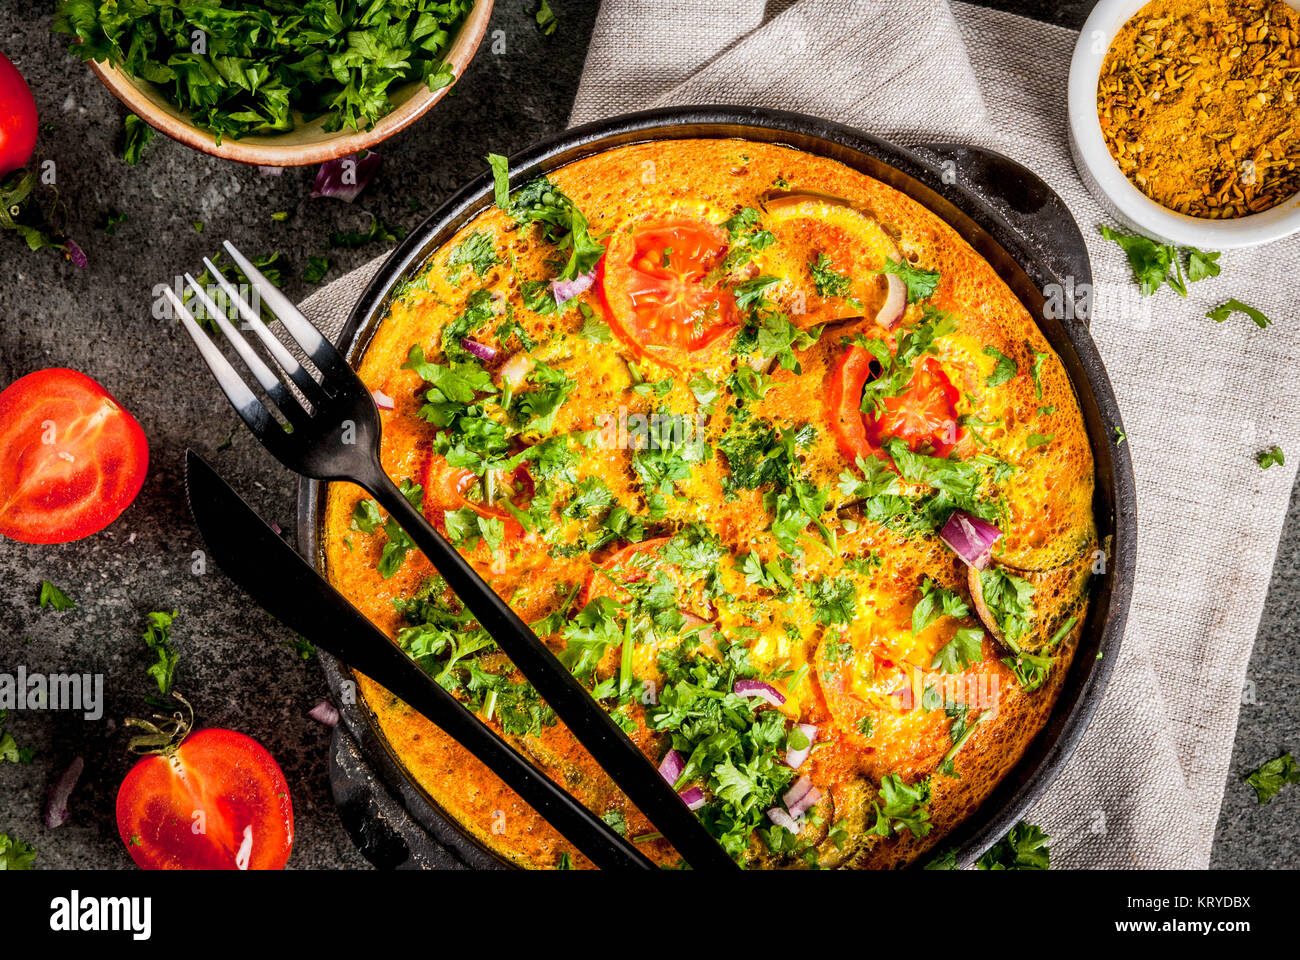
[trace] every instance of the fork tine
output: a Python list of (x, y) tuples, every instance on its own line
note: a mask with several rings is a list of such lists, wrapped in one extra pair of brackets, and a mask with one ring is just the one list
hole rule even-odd
[(337, 375), (352, 374), (351, 369), (335, 347), (297, 308), (280, 290), (270, 283), (261, 272), (228, 241), (223, 241), (223, 245), (235, 262), (258, 291), (263, 300), (310, 359), (325, 373)]
[(282, 446), (282, 428), (247, 386), (238, 373), (202, 329), (181, 300), (169, 287), (164, 292), (179, 316), (186, 330), (197, 346), (202, 357), (230, 402), (252, 433), (278, 457)]
[(191, 274), (185, 273), (185, 279), (207, 312), (211, 316), (266, 392), (290, 422), (299, 423), (306, 419), (307, 413), (291, 393), (226, 317), (224, 311), (216, 305)]
[(324, 388), (296, 359), (266, 325), (257, 311), (253, 310), (236, 289), (210, 259), (204, 258), (205, 267), (218, 283), (253, 331), (266, 347), (279, 366), (284, 370), (310, 402), (316, 404), (327, 394)]

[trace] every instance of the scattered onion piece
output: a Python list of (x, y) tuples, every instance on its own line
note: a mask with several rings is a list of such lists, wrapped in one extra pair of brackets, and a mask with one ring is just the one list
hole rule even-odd
[(822, 792), (810, 784), (808, 790), (797, 800), (787, 806), (792, 817), (802, 817), (806, 811), (814, 807), (822, 797)]
[(278, 536), (283, 536), (283, 530), (279, 524), (273, 521), (270, 525), (270, 527), (274, 533)]
[(85, 268), (88, 264), (88, 258), (82, 249), (76, 242), (68, 238), (65, 242), (66, 253), (69, 260), (78, 268)]
[(1001, 532), (995, 525), (959, 509), (954, 510), (940, 532), (940, 537), (965, 563), (978, 570), (985, 569), (990, 559), (994, 545), (1002, 538)]
[(558, 308), (563, 308), (566, 303), (591, 288), (595, 279), (596, 272), (594, 268), (590, 271), (579, 275), (572, 280), (562, 281), (555, 279), (550, 282), (550, 287)]
[(71, 817), (66, 804), (84, 769), (84, 759), (78, 755), (62, 773), (51, 787), (47, 797), (44, 812), (44, 821), (47, 828), (54, 829), (65, 823)]
[(787, 765), (794, 769), (798, 769), (807, 759), (810, 754), (819, 728), (813, 724), (800, 723), (795, 726), (804, 733), (808, 740), (808, 746), (800, 750), (787, 747), (786, 758)]
[(498, 355), (498, 351), (490, 346), (478, 342), (469, 338), (463, 338), (461, 341), (461, 347), (467, 352), (484, 362), (489, 362), (495, 359)]
[(772, 705), (778, 707), (786, 703), (786, 698), (773, 686), (765, 682), (754, 680), (737, 680), (733, 687), (733, 693), (743, 697), (760, 697)]
[(500, 369), (499, 376), (502, 383), (510, 388), (515, 389), (522, 384), (534, 366), (534, 362), (527, 354), (517, 353), (508, 359)]
[(685, 768), (685, 760), (676, 749), (670, 749), (657, 769), (670, 785), (675, 785)]
[[(373, 151), (367, 151), (364, 156), (351, 155), (333, 159), (321, 165), (317, 173), (310, 196), (314, 198), (329, 197), (351, 203), (362, 191), (374, 176), (381, 162), (381, 156)], [(345, 182), (345, 175), (349, 178), (352, 182)]]
[(258, 173), (264, 176), (282, 176), (284, 168), (282, 167), (269, 165), (257, 165)]
[(335, 706), (327, 701), (321, 701), (310, 710), (307, 715), (318, 723), (330, 728), (336, 727), (339, 719), (339, 712)]
[(391, 411), (395, 409), (395, 400), (380, 390), (371, 390), (371, 392), (375, 403), (379, 410)]
[(691, 811), (697, 810), (705, 805), (705, 797), (701, 788), (697, 786), (680, 792), (679, 795)]
[(878, 324), (887, 329), (892, 328), (904, 315), (907, 305), (907, 287), (902, 278), (894, 274), (884, 274), (887, 287), (886, 297), (875, 318)]
[(798, 834), (802, 826), (784, 810), (780, 807), (774, 807), (766, 811), (766, 815), (773, 824), (783, 827), (793, 834)]

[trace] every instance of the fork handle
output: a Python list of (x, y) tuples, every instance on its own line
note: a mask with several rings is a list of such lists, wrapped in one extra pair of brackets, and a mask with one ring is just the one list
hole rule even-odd
[(450, 588), (608, 775), (694, 869), (735, 870), (737, 866), (623, 730), (510, 607), (430, 523), (421, 511), (411, 504), (388, 475), (376, 466), (376, 475), (360, 482), (402, 527), (446, 581)]

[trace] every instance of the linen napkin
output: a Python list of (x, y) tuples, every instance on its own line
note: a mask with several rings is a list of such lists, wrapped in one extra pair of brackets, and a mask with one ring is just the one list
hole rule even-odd
[[(1075, 755), (1027, 818), (1053, 836), (1054, 864), (1064, 867), (1206, 868), (1230, 759), (1245, 674), (1300, 453), (1300, 334), (1292, 306), (1300, 297), (1292, 267), (1300, 260), (1300, 242), (1293, 238), (1259, 250), (1224, 252), (1222, 276), (1193, 285), (1186, 301), (1167, 291), (1140, 299), (1121, 252), (1096, 234), (1104, 215), (1075, 173), (1066, 141), (1066, 74), (1077, 34), (1020, 17), (944, 0), (731, 0), (725, 5), (699, 0), (606, 0), (598, 17), (572, 119), (576, 123), (655, 105), (725, 103), (793, 109), (852, 124), (903, 143), (954, 138), (1000, 150), (1034, 170), (1065, 199), (1088, 239), (1096, 284), (1091, 329), (1120, 400), (1138, 487), (1138, 566), (1128, 629), (1105, 697)], [(330, 333), (338, 329), (378, 265), (377, 260), (336, 281), (302, 305)], [(1277, 322), (1263, 331), (1239, 316), (1217, 326), (1203, 314), (1234, 295), (1249, 300)], [(1293, 454), (1285, 466), (1261, 471), (1253, 456), (1274, 442)], [(1258, 698), (1268, 697), (1268, 677), (1253, 677)]]

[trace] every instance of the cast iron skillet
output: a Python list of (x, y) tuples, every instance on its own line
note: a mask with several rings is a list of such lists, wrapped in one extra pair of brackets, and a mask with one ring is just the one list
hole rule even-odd
[[(1021, 760), (979, 809), (943, 841), (965, 867), (1009, 830), (1052, 781), (1074, 750), (1099, 702), (1117, 656), (1129, 605), (1136, 554), (1135, 491), (1128, 447), (1114, 443), (1123, 426), (1111, 385), (1087, 328), (1087, 299), (1076, 301), (1091, 285), (1090, 263), (1079, 230), (1061, 199), (1031, 172), (998, 153), (955, 144), (935, 144), (907, 151), (858, 130), (809, 116), (765, 109), (720, 106), (675, 108), (630, 114), (566, 131), (510, 159), (514, 184), (619, 145), (663, 139), (733, 137), (783, 144), (840, 161), (909, 195), (947, 222), (989, 262), (1028, 309), (1067, 369), (1079, 400), (1095, 458), (1096, 482), (1095, 510), (1101, 542), (1109, 548), (1105, 575), (1094, 578), (1092, 602), (1083, 636), (1052, 714)], [(344, 823), (364, 854), (378, 865), (397, 867), (490, 868), (507, 865), (449, 819), (403, 769), (368, 710), (358, 702), (349, 672), (323, 653), (326, 675), (342, 716), (331, 747), (331, 783)], [(399, 285), (414, 276), (433, 253), (493, 199), (490, 174), (484, 173), (448, 200), (393, 252), (360, 298), (338, 340), (353, 364), (358, 362)], [(320, 527), (324, 501), (320, 483), (304, 480), (300, 485), (298, 527), (300, 549), (324, 573)]]

